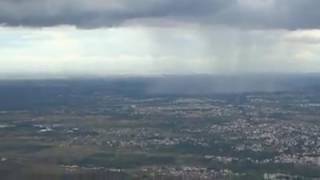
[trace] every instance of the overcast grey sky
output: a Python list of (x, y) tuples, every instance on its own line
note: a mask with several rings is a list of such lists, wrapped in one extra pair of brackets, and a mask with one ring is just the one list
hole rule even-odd
[(72, 75), (88, 75), (133, 74), (137, 75), (162, 74), (183, 74), (206, 73), (212, 74), (247, 73), (297, 73), (320, 72), (320, 0), (315, 0), (0, 0), (0, 75), (29, 74)]

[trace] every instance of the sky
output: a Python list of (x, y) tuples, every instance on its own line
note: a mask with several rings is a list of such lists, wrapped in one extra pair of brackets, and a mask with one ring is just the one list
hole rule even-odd
[(4, 77), (17, 76), (81, 76), (138, 75), (189, 74), (228, 74), (251, 73), (320, 73), (320, 6), (320, 0), (147, 0), (0, 0), (0, 76)]

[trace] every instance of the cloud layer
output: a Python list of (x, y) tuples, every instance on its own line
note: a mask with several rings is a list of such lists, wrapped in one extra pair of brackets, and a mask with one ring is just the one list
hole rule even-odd
[(112, 74), (227, 74), (252, 73), (301, 73), (320, 72), (320, 10), (320, 0), (0, 0), (0, 76), (7, 74), (18, 74), (23, 76), (27, 74), (80, 75), (97, 75), (106, 76)]
[(7, 28), (0, 28), (0, 75), (7, 74), (31, 74), (35, 73), (59, 75), (92, 75), (107, 76), (113, 74), (133, 74), (137, 75), (168, 74), (232, 74), (255, 73), (301, 73), (320, 72), (320, 40), (320, 30), (303, 30), (299, 31), (279, 30), (248, 30), (224, 28), (193, 28), (177, 27), (173, 28), (153, 27), (122, 27), (103, 29), (80, 30), (73, 27), (64, 27), (33, 29), (25, 28)]
[(145, 21), (152, 21), (184, 23), (207, 25), (217, 25), (234, 26), (243, 28), (294, 29), (314, 29), (319, 27), (320, 12), (318, 9), (320, 6), (320, 0), (173, 0), (82, 0), (0, 0), (0, 24), (8, 26), (19, 26), (42, 27), (62, 25), (73, 25), (82, 28), (91, 28), (117, 26), (133, 21), (136, 23), (145, 23)]

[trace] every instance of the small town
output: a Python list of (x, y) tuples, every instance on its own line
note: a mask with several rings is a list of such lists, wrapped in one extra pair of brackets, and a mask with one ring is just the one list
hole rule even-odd
[[(138, 179), (147, 178), (191, 179), (196, 177), (202, 179), (249, 178), (266, 179), (299, 178), (310, 178), (319, 176), (320, 162), (320, 125), (317, 119), (320, 114), (320, 99), (316, 99), (316, 94), (301, 95), (292, 93), (258, 93), (231, 95), (219, 97), (162, 97), (150, 98), (114, 97), (98, 93), (92, 98), (100, 100), (96, 103), (83, 106), (47, 108), (45, 114), (30, 110), (20, 111), (2, 111), (0, 125), (1, 143), (1, 156), (0, 167), (13, 164), (23, 169), (25, 164), (36, 162), (54, 166), (60, 171), (71, 173), (90, 171), (111, 175), (118, 174)], [(11, 121), (5, 119), (10, 116)], [(21, 148), (25, 149), (22, 155)]]

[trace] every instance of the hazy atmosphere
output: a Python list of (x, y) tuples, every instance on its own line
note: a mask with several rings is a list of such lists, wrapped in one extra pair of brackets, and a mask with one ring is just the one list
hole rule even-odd
[(0, 0), (0, 71), (2, 77), (55, 77), (82, 76), (139, 75), (186, 74), (227, 74), (250, 73), (320, 73), (320, 13), (319, 9), (320, 1), (316, 0), (178, 0), (67, 0)]
[(0, 180), (285, 180), (320, 180), (320, 0), (0, 0)]

